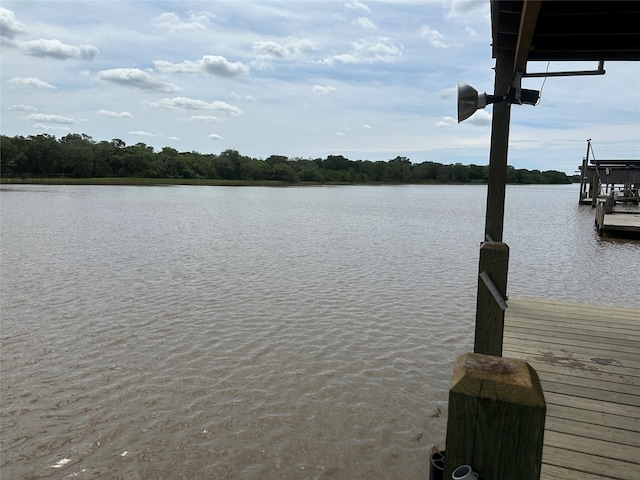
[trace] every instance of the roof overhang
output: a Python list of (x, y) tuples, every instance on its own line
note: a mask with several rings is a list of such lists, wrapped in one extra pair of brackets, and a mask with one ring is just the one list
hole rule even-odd
[(495, 59), (503, 51), (514, 55), (514, 71), (526, 72), (527, 63), (533, 61), (640, 61), (640, 2), (632, 1), (602, 0), (598, 1), (526, 0), (492, 0), (491, 5), (492, 31), (492, 54)]

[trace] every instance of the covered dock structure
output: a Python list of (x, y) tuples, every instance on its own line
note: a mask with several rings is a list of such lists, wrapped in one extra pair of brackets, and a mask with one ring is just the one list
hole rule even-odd
[[(475, 109), (493, 103), (484, 240), (480, 247), (474, 351), (459, 358), (454, 369), (449, 400), (444, 478), (452, 478), (452, 471), (467, 464), (483, 478), (533, 480), (544, 478), (635, 478), (635, 472), (596, 472), (588, 469), (606, 457), (591, 458), (593, 449), (582, 449), (576, 454), (568, 455), (556, 446), (569, 440), (569, 432), (558, 430), (559, 421), (547, 421), (551, 429), (545, 433), (545, 416), (558, 417), (556, 402), (560, 395), (596, 399), (600, 383), (578, 370), (580, 388), (555, 389), (552, 375), (565, 374), (544, 371), (545, 362), (534, 360), (547, 353), (524, 354), (514, 341), (519, 335), (530, 336), (531, 332), (505, 323), (509, 247), (503, 240), (503, 233), (511, 105), (530, 102), (521, 87), (522, 78), (531, 77), (605, 75), (605, 61), (640, 61), (640, 2), (616, 1), (584, 1), (492, 0), (491, 5), (492, 39), (492, 55), (495, 60), (494, 94), (477, 99)], [(527, 64), (536, 61), (594, 61), (594, 69), (585, 71), (530, 73)], [(595, 409), (593, 414), (569, 400), (572, 415), (576, 415), (580, 431), (571, 432), (597, 448), (608, 441), (608, 437), (592, 438), (591, 418), (600, 415)], [(623, 331), (630, 318), (614, 308), (602, 314), (609, 323), (601, 332), (602, 341), (618, 324)], [(638, 430), (634, 427), (628, 431), (635, 445), (625, 444), (621, 465), (633, 471), (638, 464), (627, 460), (637, 454)], [(527, 318), (542, 307), (537, 304), (534, 309), (521, 309), (520, 319), (527, 329), (543, 320), (538, 317)], [(587, 358), (601, 358), (599, 352), (589, 353), (592, 342), (581, 345)], [(637, 408), (629, 409), (630, 424), (638, 426)], [(469, 114), (469, 89), (465, 89), (464, 120)], [(556, 323), (567, 320), (548, 320), (548, 332), (552, 338)], [(627, 346), (634, 351), (640, 348), (635, 336)], [(539, 401), (539, 392), (548, 393), (547, 406)], [(637, 375), (631, 371), (631, 389), (637, 386)], [(605, 431), (615, 428), (606, 421), (600, 427)], [(635, 312), (631, 312), (630, 323), (636, 325)], [(520, 356), (520, 360), (503, 356), (503, 350), (510, 356)], [(598, 101), (585, 97), (585, 109), (589, 101)], [(542, 368), (539, 377), (534, 368)], [(572, 330), (571, 324), (563, 328)], [(461, 100), (459, 96), (459, 121)]]
[(617, 202), (633, 202), (637, 204), (639, 199), (640, 179), (640, 159), (626, 159), (615, 160), (611, 159), (597, 160), (591, 159), (588, 164), (586, 157), (580, 168), (581, 183), (579, 203), (595, 206), (598, 196), (613, 194)]

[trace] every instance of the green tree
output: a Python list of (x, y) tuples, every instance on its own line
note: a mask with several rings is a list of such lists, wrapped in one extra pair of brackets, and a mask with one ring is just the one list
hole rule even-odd
[(17, 165), (18, 173), (24, 174), (28, 173), (38, 176), (53, 175), (60, 172), (59, 164), (62, 160), (62, 154), (60, 146), (55, 136), (47, 134), (40, 134), (33, 136), (29, 136), (27, 149), (24, 161)]
[(390, 180), (397, 182), (407, 181), (409, 179), (411, 170), (411, 161), (406, 157), (398, 156), (388, 162), (387, 167), (387, 175)]
[(59, 163), (58, 173), (79, 178), (88, 177), (92, 176), (94, 169), (94, 157), (93, 142), (91, 137), (85, 134), (69, 134), (59, 140), (61, 152), (61, 156)]
[(122, 154), (118, 156), (118, 162), (121, 166), (117, 175), (128, 177), (133, 177), (152, 178), (157, 177), (156, 157), (152, 146), (148, 146), (144, 143), (140, 142), (132, 146), (128, 146), (121, 149)]
[(300, 180), (294, 168), (287, 163), (279, 163), (274, 165), (270, 180), (271, 179), (273, 180), (284, 181), (290, 183), (296, 183)]
[(182, 175), (182, 171), (184, 167), (179, 153), (176, 149), (169, 147), (164, 147), (156, 156), (157, 174), (159, 177), (170, 178), (180, 178)]

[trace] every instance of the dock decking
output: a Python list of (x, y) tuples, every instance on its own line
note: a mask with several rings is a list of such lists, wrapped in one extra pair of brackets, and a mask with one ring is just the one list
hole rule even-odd
[(602, 228), (605, 233), (623, 232), (634, 233), (640, 233), (640, 212), (634, 213), (624, 212), (626, 213), (621, 213), (605, 214), (603, 220), (603, 224)]
[(545, 395), (547, 411), (541, 480), (598, 480), (607, 479), (630, 480), (640, 478), (640, 310), (525, 298), (510, 298), (505, 320), (504, 341), (504, 356), (526, 360), (538, 372)]

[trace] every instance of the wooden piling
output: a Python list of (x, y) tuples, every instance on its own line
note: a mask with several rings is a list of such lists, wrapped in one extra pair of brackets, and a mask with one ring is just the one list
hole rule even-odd
[(540, 480), (546, 406), (538, 375), (527, 363), (520, 360), (469, 353), (459, 357), (455, 365), (449, 396), (449, 407), (446, 446), (446, 457), (444, 478), (451, 478), (453, 470), (461, 465), (469, 464), (481, 479), (504, 480)]
[(595, 208), (597, 204), (598, 198), (600, 194), (600, 184), (599, 179), (595, 175), (593, 179), (592, 190), (592, 202), (591, 204), (593, 208)]

